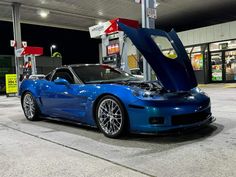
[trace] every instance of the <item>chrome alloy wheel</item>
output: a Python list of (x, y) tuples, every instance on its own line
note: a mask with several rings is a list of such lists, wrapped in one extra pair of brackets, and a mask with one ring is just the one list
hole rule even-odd
[(33, 98), (31, 94), (27, 93), (26, 95), (25, 93), (23, 100), (23, 104), (24, 112), (26, 116), (28, 119), (32, 119), (34, 117), (35, 113), (35, 106)]
[(115, 100), (111, 99), (104, 99), (100, 104), (98, 108), (98, 122), (101, 128), (106, 134), (111, 136), (117, 134), (121, 129), (123, 125), (123, 115), (121, 109), (119, 105)]

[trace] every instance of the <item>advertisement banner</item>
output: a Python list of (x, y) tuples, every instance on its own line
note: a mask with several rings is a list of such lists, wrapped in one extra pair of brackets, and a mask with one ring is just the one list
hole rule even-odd
[(138, 28), (139, 26), (139, 22), (135, 20), (125, 19), (120, 18), (117, 18), (110, 20), (94, 26), (89, 27), (90, 37), (92, 38), (96, 38), (101, 36), (105, 34), (110, 34), (121, 30), (119, 28), (117, 22), (118, 21), (126, 25), (134, 28)]
[(18, 88), (17, 85), (17, 75), (15, 74), (7, 74), (5, 75), (6, 85), (6, 93), (9, 94), (17, 93)]
[(194, 70), (203, 70), (203, 54), (199, 53), (196, 53), (195, 55), (194, 53), (191, 59), (191, 62)]
[(90, 37), (93, 38), (99, 37), (104, 34), (106, 34), (105, 32), (107, 28), (111, 26), (111, 22), (109, 21), (93, 26), (89, 27)]

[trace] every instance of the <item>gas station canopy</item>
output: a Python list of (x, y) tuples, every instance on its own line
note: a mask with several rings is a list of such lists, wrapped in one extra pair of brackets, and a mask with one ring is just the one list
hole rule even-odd
[[(135, 0), (2, 0), (0, 3), (0, 20), (12, 21), (12, 3), (16, 2), (21, 4), (20, 15), (21, 13), (21, 22), (30, 24), (34, 24), (57, 27), (88, 31), (88, 27), (98, 24), (100, 22), (104, 22), (117, 17), (137, 20), (141, 23), (141, 5), (135, 2)], [(157, 12), (157, 24), (160, 26), (175, 26), (187, 24), (189, 25), (199, 23), (200, 26), (207, 24), (209, 25), (231, 20), (236, 17), (235, 4), (235, 0), (207, 0), (203, 2), (196, 0), (192, 1), (186, 0), (156, 0), (159, 4)], [(43, 18), (38, 15), (42, 12), (48, 16)], [(212, 10), (215, 15), (210, 15)], [(203, 15), (207, 13), (209, 15)], [(216, 19), (216, 15), (218, 15)]]

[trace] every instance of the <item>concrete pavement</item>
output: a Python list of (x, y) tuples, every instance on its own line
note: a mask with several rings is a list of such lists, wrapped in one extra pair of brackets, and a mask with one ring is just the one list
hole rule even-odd
[(24, 116), (19, 103), (19, 99), (15, 97), (10, 97), (0, 96), (0, 172), (1, 176), (83, 176), (161, 176), (169, 177), (176, 176), (207, 177), (212, 176), (216, 177), (220, 176), (236, 176), (236, 88), (229, 88), (219, 85), (218, 87), (208, 86), (201, 87), (210, 95), (212, 102), (212, 111), (217, 120), (211, 125), (196, 131), (185, 133), (169, 135), (148, 136), (140, 135), (130, 135), (118, 140), (109, 139), (105, 137), (95, 129), (88, 128), (75, 125), (46, 120), (34, 122), (27, 121)]

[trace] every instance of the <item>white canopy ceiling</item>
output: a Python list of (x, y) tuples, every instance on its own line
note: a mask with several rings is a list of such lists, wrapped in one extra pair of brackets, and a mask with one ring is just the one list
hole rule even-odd
[[(11, 5), (13, 2), (17, 2), (21, 4), (21, 20), (23, 23), (36, 24), (48, 26), (58, 27), (81, 30), (88, 30), (88, 27), (92, 26), (96, 24), (100, 21), (106, 21), (117, 17), (138, 20), (141, 22), (141, 5), (136, 3), (135, 4), (135, 0), (2, 0), (0, 3), (0, 20), (4, 20), (11, 21)], [(235, 2), (235, 0), (165, 0), (156, 0), (161, 4), (158, 6), (157, 13), (158, 16), (157, 23), (164, 23), (166, 24), (174, 22), (177, 17), (183, 17), (203, 11), (203, 10), (208, 11), (211, 9), (218, 8), (225, 5)], [(42, 18), (36, 13), (40, 9), (47, 9), (50, 13), (47, 18)]]

